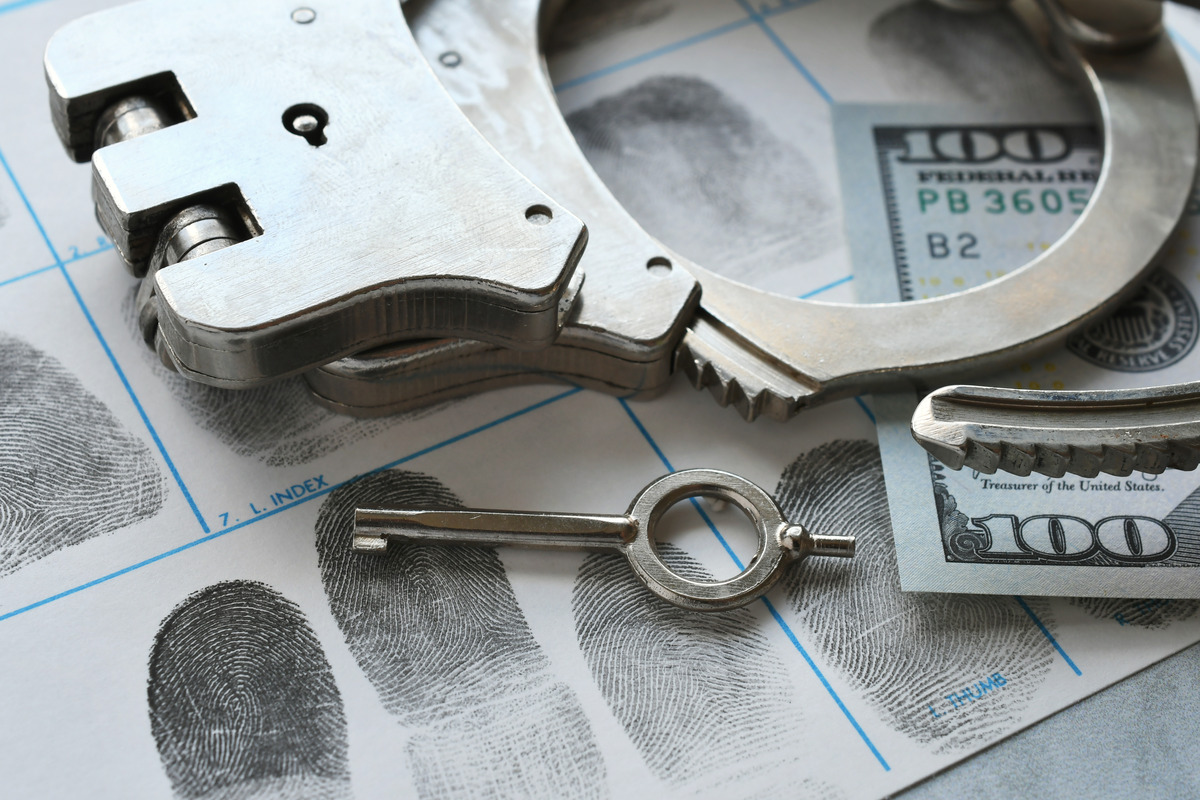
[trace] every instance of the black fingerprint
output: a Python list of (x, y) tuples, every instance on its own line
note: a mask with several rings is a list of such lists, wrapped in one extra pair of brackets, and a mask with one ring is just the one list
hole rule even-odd
[(917, 0), (889, 10), (875, 20), (869, 30), (870, 52), (885, 67), (884, 72), (895, 90), (907, 98), (943, 102), (959, 99), (983, 103), (1011, 104), (1014, 98), (1061, 96), (1077, 92), (1074, 85), (1055, 72), (1022, 26), (1006, 11), (967, 13), (951, 11), (927, 0)]
[(315, 533), (320, 569), (330, 607), (354, 657), (377, 691), (384, 706), (406, 726), (416, 729), (406, 752), (420, 796), (506, 796), (551, 797), (605, 795), (605, 771), (591, 728), (573, 692), (553, 676), (549, 662), (530, 632), (497, 554), (493, 550), (468, 547), (392, 544), (385, 556), (364, 556), (349, 549), (355, 507), (461, 507), (457, 497), (436, 479), (410, 471), (379, 472), (331, 493), (319, 512)]
[(567, 3), (557, 18), (546, 46), (546, 52), (551, 55), (576, 48), (583, 44), (601, 40), (630, 29), (643, 27), (663, 19), (674, 11), (675, 3), (668, 0), (607, 0), (603, 3), (575, 0)]
[[(858, 552), (852, 562), (814, 559), (784, 579), (805, 636), (896, 730), (941, 752), (976, 746), (1012, 728), (1049, 672), (1055, 657), (1052, 647), (1021, 606), (1009, 597), (901, 592), (878, 447), (867, 441), (834, 441), (799, 457), (782, 475), (775, 496), (789, 518), (821, 533), (856, 535)], [(1043, 601), (1026, 600), (1050, 629), (1055, 626)]]
[[(191, 381), (166, 368), (152, 350), (141, 346), (143, 357), (157, 377), (203, 429), (207, 430), (240, 456), (257, 459), (268, 466), (283, 467), (305, 464), (337, 450), (374, 437), (404, 420), (418, 418), (433, 408), (376, 419), (354, 419), (333, 413), (315, 403), (302, 378), (297, 377), (246, 390), (223, 389)], [(136, 290), (126, 298), (123, 311), (131, 334), (141, 343), (142, 336), (137, 326)]]
[[(580, 647), (601, 693), (656, 777), (684, 791), (705, 791), (726, 797), (765, 773), (783, 775), (775, 789), (795, 791), (801, 781), (800, 764), (781, 767), (781, 749), (763, 746), (762, 731), (769, 731), (772, 742), (802, 741), (805, 737), (803, 713), (780, 688), (791, 682), (788, 668), (758, 629), (750, 610), (743, 608), (717, 614), (702, 614), (679, 609), (652, 595), (634, 574), (627, 560), (621, 555), (595, 554), (586, 557), (577, 577), (572, 604)], [(693, 580), (711, 581), (714, 577), (678, 547), (659, 542), (658, 551), (674, 571)], [(772, 787), (749, 783), (760, 797)], [(808, 796), (823, 796), (815, 788)]]
[(1200, 601), (1191, 600), (1106, 598), (1072, 598), (1070, 602), (1095, 618), (1110, 620), (1120, 625), (1158, 630), (1165, 629), (1175, 622), (1192, 618), (1200, 608)]
[(0, 577), (55, 551), (119, 529), (157, 514), (168, 490), (155, 459), (145, 444), (125, 430), (112, 413), (54, 358), (17, 338), (0, 333)]
[(840, 218), (810, 160), (792, 144), (775, 136), (767, 126), (712, 84), (693, 76), (656, 76), (567, 116), (567, 121), (594, 168), (620, 201), (650, 233), (706, 266), (751, 283), (831, 251), (839, 239)]
[(175, 608), (162, 623), (150, 657), (148, 695), (151, 726), (163, 765), (176, 795), (182, 798), (312, 798), (326, 800), (350, 797), (346, 727), (341, 698), (325, 655), (300, 608), (266, 585), (246, 580), (215, 584), (192, 595)]

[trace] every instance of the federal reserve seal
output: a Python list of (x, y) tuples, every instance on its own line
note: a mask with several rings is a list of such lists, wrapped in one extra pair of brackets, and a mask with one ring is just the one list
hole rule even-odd
[(1178, 362), (1192, 350), (1198, 338), (1198, 314), (1196, 302), (1185, 286), (1169, 273), (1160, 269), (1151, 274), (1137, 295), (1110, 317), (1092, 326), (1068, 341), (1068, 347), (1073, 353), (1096, 365), (1121, 372), (1146, 372), (1162, 369)]

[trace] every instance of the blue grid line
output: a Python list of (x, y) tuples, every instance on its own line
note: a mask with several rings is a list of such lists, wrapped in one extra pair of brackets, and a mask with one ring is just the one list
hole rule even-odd
[(809, 299), (823, 293), (850, 282), (854, 279), (854, 275), (848, 275), (798, 296), (799, 299)]
[(839, 708), (885, 771), (890, 771), (890, 766), (850, 711), (814, 661), (769, 599), (764, 597), (762, 601), (788, 637), (833, 699)]
[[(737, 0), (738, 4), (743, 8), (753, 22), (758, 25), (761, 30), (789, 62), (828, 104), (834, 105), (834, 99), (823, 86), (803, 64), (795, 54), (772, 29), (764, 15), (753, 8), (747, 0)], [(776, 10), (774, 15), (791, 9), (803, 7), (799, 4), (791, 4)]]
[(210, 529), (181, 475), (174, 463), (132, 386), (99, 328), (65, 265), (60, 265), (60, 269), (78, 305), (132, 401), (135, 407), (192, 511), (204, 532), (209, 533)]
[[(58, 269), (60, 265), (56, 263), (1, 281), (0, 282), (0, 287), (21, 281), (27, 278), (50, 271)], [(61, 263), (66, 264), (74, 263), (104, 252), (111, 251), (114, 247), (110, 244), (101, 248), (74, 256)]]
[(44, 226), (15, 175), (2, 151), (0, 151), (0, 163), (39, 231), (59, 270), (66, 281), (78, 305), (125, 388), (164, 460), (205, 533), (210, 530), (181, 476), (174, 464), (136, 394), (92, 316), (58, 252), (54, 246)]
[[(890, 771), (890, 766), (876, 747), (806, 650), (788, 624), (765, 596), (760, 599), (794, 646), (863, 741), (885, 771)], [(626, 401), (618, 397), (618, 401), (630, 419), (670, 473), (676, 471), (657, 443)], [(696, 498), (692, 498), (692, 503), (725, 550), (740, 569), (745, 569), (742, 561), (736, 556), (726, 540), (697, 502)]]
[[(660, 47), (609, 66), (561, 83), (554, 86), (555, 91), (561, 92), (640, 64), (758, 23), (753, 17), (747, 17), (692, 36), (671, 44)], [(762, 18), (773, 17), (809, 5), (818, 0), (806, 0), (799, 2), (792, 0), (785, 0), (779, 7), (761, 10), (760, 14)], [(802, 73), (807, 72), (800, 65)]]
[(15, 283), (40, 274), (53, 270), (58, 270), (59, 264), (52, 264), (15, 277), (0, 281), (0, 287)]
[[(733, 561), (739, 570), (744, 570), (745, 566), (741, 560), (736, 554), (725, 538), (702, 507), (698, 498), (689, 498), (693, 506), (699, 515)], [(674, 472), (674, 469), (669, 470)]]
[[(673, 465), (629, 406), (624, 398), (618, 398), (626, 413), (644, 438), (650, 445), (667, 470), (672, 473), (676, 471)], [(694, 508), (739, 569), (744, 569), (743, 563), (699, 503), (698, 498), (688, 498)]]
[(618, 401), (630, 419), (670, 473), (676, 471), (672, 464), (643, 424), (633, 411), (626, 400), (618, 397)]
[(1020, 606), (1040, 630), (1046, 638), (1077, 676), (1081, 676), (1082, 672), (1074, 662), (1068, 655), (1057, 640), (1031, 608), (1025, 602), (1020, 596), (1014, 596), (1014, 598)]
[(612, 65), (563, 82), (554, 86), (555, 91), (561, 92), (666, 55), (752, 25), (754, 20), (744, 19), (735, 21), (673, 43), (655, 49)]
[(1174, 42), (1180, 46), (1194, 61), (1200, 62), (1200, 51), (1197, 50), (1188, 39), (1174, 29), (1170, 29), (1169, 33)]
[(184, 552), (327, 494), (342, 486), (346, 485), (369, 475), (389, 469), (468, 438), (575, 394), (583, 390), (576, 388), (538, 402), (376, 468), (358, 475), (286, 505), (278, 507), (246, 521), (240, 522), (139, 562), (1, 615), (1, 622), (70, 596)]
[(35, 225), (55, 262), (55, 267), (61, 267), (63, 262), (53, 245), (40, 219), (34, 210), (28, 198), (12, 170), (2, 150), (0, 150), (0, 163)]
[(854, 399), (863, 412), (865, 413), (873, 424), (878, 424), (875, 416), (871, 409), (867, 406), (865, 402), (860, 396), (856, 396)]
[(42, 2), (44, 0), (12, 0), (11, 2), (0, 4), (0, 15)]

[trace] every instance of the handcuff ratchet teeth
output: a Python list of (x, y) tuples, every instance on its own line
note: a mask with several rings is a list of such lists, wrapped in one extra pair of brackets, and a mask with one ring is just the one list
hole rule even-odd
[(1058, 479), (1068, 473), (1092, 479), (1101, 473), (1126, 477), (1135, 471), (1158, 475), (1168, 469), (1193, 470), (1200, 466), (1200, 382), (1131, 390), (1051, 391), (1005, 389), (992, 387), (950, 386), (933, 391), (918, 405), (912, 420), (912, 435), (926, 450), (952, 469), (969, 468), (989, 475), (1001, 470), (1025, 477), (1034, 472)]
[[(509, 160), (590, 221), (595, 246), (583, 257), (588, 279), (577, 308), (556, 343), (545, 350), (517, 353), (474, 341), (405, 342), (335, 362), (306, 375), (318, 399), (337, 410), (360, 415), (389, 413), (497, 386), (563, 379), (614, 393), (651, 396), (664, 387), (672, 367), (750, 420), (760, 415), (783, 420), (811, 405), (915, 380), (934, 386), (965, 373), (993, 371), (1018, 354), (1052, 347), (1118, 306), (1157, 260), (1185, 208), (1197, 162), (1197, 121), (1190, 85), (1170, 38), (1162, 34), (1160, 5), (1146, 0), (1086, 4), (1016, 0), (1007, 5), (1058, 66), (1068, 69), (1091, 92), (1105, 149), (1097, 188), (1082, 215), (1062, 239), (1024, 267), (990, 284), (950, 296), (901, 304), (853, 305), (823, 303), (778, 296), (742, 285), (654, 245), (600, 184), (564, 123), (542, 65), (538, 32), (544, 21), (537, 0), (429, 0), (407, 8), (414, 36), (467, 116)], [(465, 53), (460, 66), (438, 69), (437, 53)], [(672, 269), (658, 284), (650, 279), (654, 262)], [(947, 6), (981, 8), (1005, 4), (957, 0)], [(932, 329), (953, 335), (929, 336)]]

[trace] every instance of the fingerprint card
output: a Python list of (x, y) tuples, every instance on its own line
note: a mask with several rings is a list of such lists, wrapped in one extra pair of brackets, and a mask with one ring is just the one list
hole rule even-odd
[[(1186, 654), (1083, 700), (1200, 640), (1194, 602), (902, 593), (882, 452), (895, 445), (872, 398), (851, 398), (807, 411), (792, 421), (747, 423), (679, 376), (654, 400), (612, 396), (553, 375), (391, 416), (357, 420), (317, 404), (301, 377), (235, 393), (185, 380), (148, 347), (132, 278), (93, 216), (90, 168), (66, 157), (49, 121), (41, 56), (46, 40), (69, 20), (110, 6), (103, 0), (0, 0), (0, 68), (5, 88), (0, 140), (0, 641), (1, 768), (8, 793), (24, 797), (756, 797), (883, 798), (970, 759), (917, 793), (973, 783), (1019, 795), (1029, 782), (1087, 795), (1044, 760), (1053, 742), (1072, 741), (1112, 786), (1107, 755), (1085, 750), (1096, 740), (1134, 729), (1146, 763), (1167, 763), (1192, 737), (1164, 703), (1196, 695)], [(819, 302), (866, 298), (859, 223), (887, 217), (884, 195), (847, 181), (846, 147), (834, 126), (840, 107), (891, 104), (894, 119), (918, 117), (929, 102), (968, 118), (974, 108), (1037, 98), (1074, 120), (1081, 99), (1003, 11), (961, 16), (932, 3), (877, 0), (862, 3), (639, 0), (617, 3), (567, 3), (544, 47), (562, 113), (590, 166), (637, 222), (685, 260), (772, 292)], [(391, 543), (383, 554), (352, 551), (356, 508), (497, 509), (621, 516), (644, 487), (661, 476), (701, 466), (732, 471), (763, 487), (788, 519), (817, 533), (856, 536), (854, 560), (813, 557), (788, 568), (764, 598), (718, 614), (687, 612), (653, 595), (623, 553)], [(676, 504), (655, 527), (655, 556), (678, 575), (707, 583), (732, 578), (758, 558), (755, 529), (737, 507), (697, 496)], [(936, 256), (967, 245), (950, 226), (960, 195), (921, 195), (917, 172), (901, 176), (909, 238), (934, 249), (910, 282), (943, 277)], [(420, 35), (438, 10), (470, 19), (471, 0), (432, 0), (403, 8), (442, 73), (474, 63), (470, 30), (451, 27)], [(316, 35), (334, 7), (269, 4), (288, 26)], [(1041, 241), (1008, 193), (1007, 242)], [(1185, 61), (1200, 18), (1173, 11), (1170, 22)], [(936, 142), (913, 125), (880, 140), (886, 151)], [(536, 4), (513, 5), (525, 41), (537, 41)], [(1191, 772), (1162, 769), (1163, 786), (1185, 786)], [(1072, 128), (1084, 146), (1080, 170), (1096, 152), (1095, 140)], [(476, 75), (478, 98), (505, 76)], [(206, 46), (194, 30), (178, 46)]]

